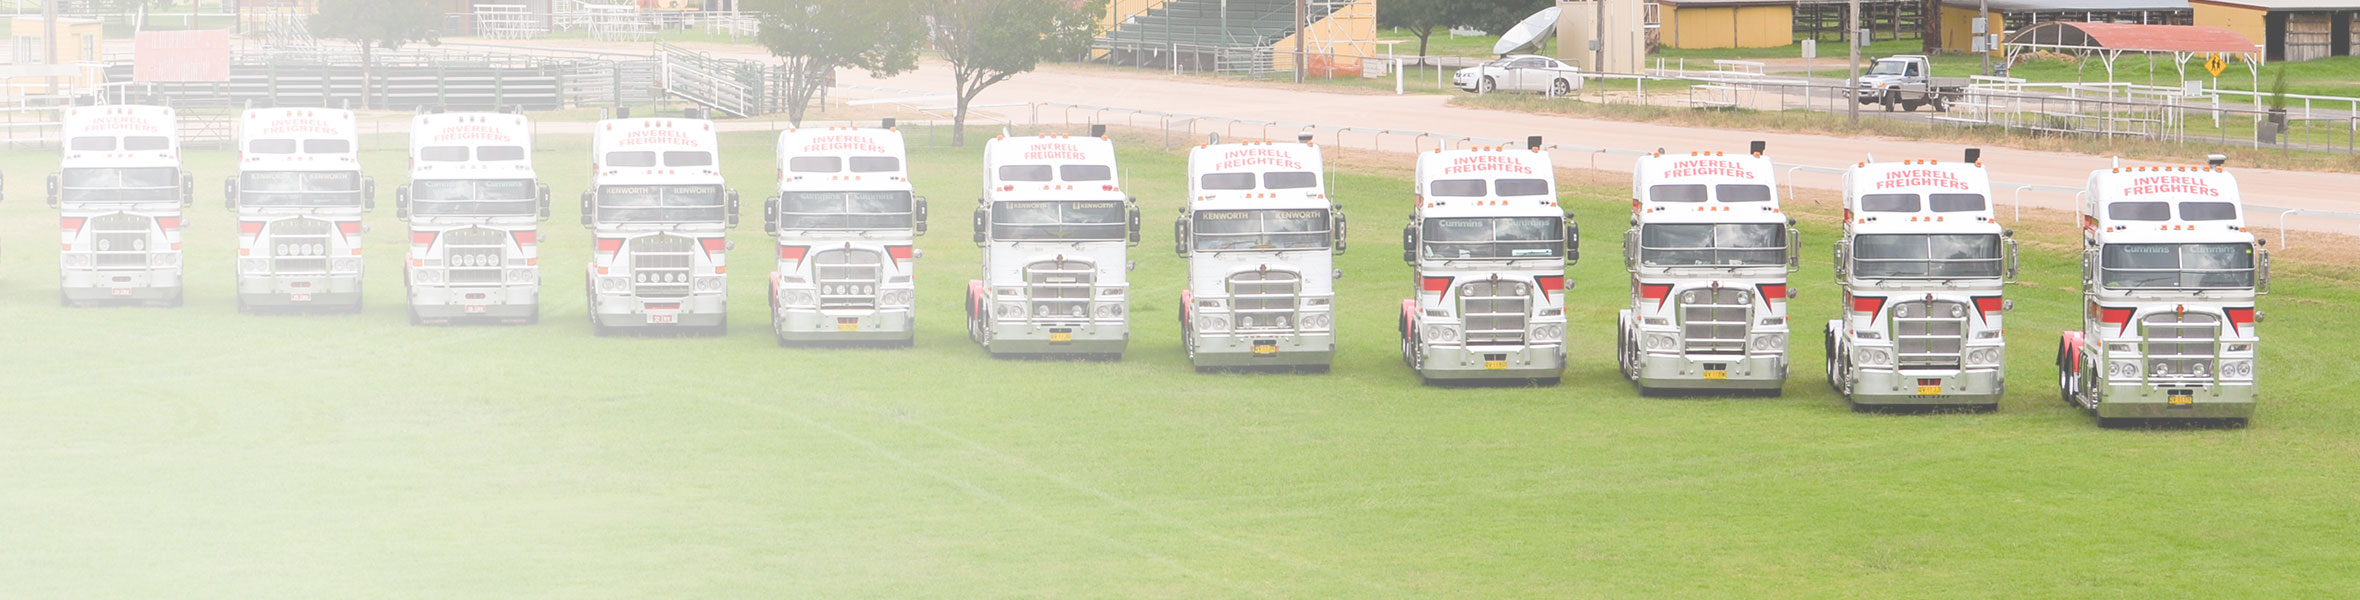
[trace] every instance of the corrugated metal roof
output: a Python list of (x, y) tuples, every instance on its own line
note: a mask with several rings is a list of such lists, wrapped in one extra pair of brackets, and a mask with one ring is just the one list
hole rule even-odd
[(2100, 23), (2048, 22), (2021, 31), (2009, 37), (2006, 43), (2098, 48), (2133, 51), (2253, 53), (2258, 50), (2254, 42), (2230, 29), (2208, 26), (2151, 25)]
[[(2149, 11), (2191, 10), (2189, 0), (1987, 0), (1990, 10), (2001, 12)], [(1943, 0), (1946, 6), (1973, 9), (1983, 3), (1979, 0)], [(2346, 0), (2356, 2), (2360, 0)]]
[(2204, 3), (2209, 4), (2251, 7), (2275, 11), (2336, 10), (2360, 10), (2360, 0), (2199, 0)]

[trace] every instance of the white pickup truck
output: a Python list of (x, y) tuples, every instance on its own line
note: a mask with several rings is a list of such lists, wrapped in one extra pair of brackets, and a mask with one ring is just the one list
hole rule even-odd
[(1900, 110), (1914, 112), (1920, 105), (1930, 105), (1936, 112), (1946, 112), (1948, 103), (1958, 99), (1971, 81), (1966, 77), (1932, 77), (1930, 60), (1924, 55), (1895, 55), (1876, 60), (1873, 66), (1859, 77), (1857, 100), (1860, 104), (1881, 104), (1886, 111)]

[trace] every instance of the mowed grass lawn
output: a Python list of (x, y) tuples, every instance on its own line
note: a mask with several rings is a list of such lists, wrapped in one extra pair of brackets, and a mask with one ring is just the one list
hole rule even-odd
[(1793, 376), (1782, 399), (1638, 398), (1613, 371), (1613, 316), (1628, 294), (1617, 253), (1626, 189), (1567, 189), (1589, 236), (1569, 305), (1578, 347), (1558, 388), (1423, 388), (1398, 363), (1392, 316), (1410, 284), (1395, 239), (1407, 210), (1405, 172), (1344, 175), (1337, 192), (1352, 216), (1338, 363), (1331, 375), (1199, 375), (1186, 366), (1173, 325), (1184, 261), (1172, 256), (1169, 223), (1183, 191), (1183, 156), (1131, 147), (1123, 165), (1149, 216), (1137, 263), (1132, 351), (1119, 363), (993, 361), (963, 338), (959, 290), (978, 268), (966, 221), (980, 176), (978, 147), (915, 151), (919, 189), (933, 200), (933, 233), (922, 240), (922, 330), (914, 350), (776, 349), (764, 328), (765, 244), (757, 209), (773, 173), (766, 134), (728, 134), (725, 166), (748, 206), (732, 255), (733, 329), (725, 339), (594, 339), (582, 319), (581, 266), (590, 249), (573, 204), (586, 182), (586, 138), (544, 135), (538, 162), (558, 201), (543, 244), (544, 322), (534, 327), (422, 328), (405, 324), (397, 260), (406, 240), (390, 206), (404, 163), (398, 138), (375, 138), (365, 158), (382, 192), (369, 235), (369, 305), (361, 316), (237, 316), (230, 298), (234, 229), (218, 194), (232, 157), (220, 150), (190, 152), (200, 191), (188, 231), (187, 307), (61, 309), (55, 305), (56, 217), (39, 199), (54, 153), (0, 153), (8, 188), (0, 222), (0, 597), (928, 597), (1462, 597), (2333, 597), (2360, 591), (2360, 414), (2349, 344), (2355, 284), (2286, 274), (2265, 303), (2264, 405), (2249, 429), (2102, 430), (2055, 398), (2051, 361), (2057, 333), (2079, 317), (2067, 244), (2031, 242), (2010, 323), (2012, 394), (1994, 415), (1860, 415), (1824, 390), (1816, 324), (1835, 315), (1840, 295), (1829, 281), (1831, 226), (1806, 222)]

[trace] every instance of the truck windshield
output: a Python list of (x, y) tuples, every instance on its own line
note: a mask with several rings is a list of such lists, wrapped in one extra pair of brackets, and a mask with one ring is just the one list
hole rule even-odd
[(1423, 224), (1421, 240), (1422, 253), (1425, 258), (1443, 260), (1492, 259), (1545, 259), (1560, 257), (1564, 249), (1563, 222), (1561, 218), (1541, 217), (1479, 218), (1427, 218)]
[(538, 214), (537, 187), (529, 178), (503, 180), (416, 180), (411, 185), (412, 214), (423, 217), (444, 216), (528, 216)]
[(1935, 279), (1965, 278), (1999, 278), (2003, 269), (1999, 236), (1986, 234), (1957, 235), (1941, 234), (1878, 234), (1857, 236), (1853, 245), (1853, 275), (1864, 278)]
[(905, 191), (865, 191), (861, 192), (792, 192), (783, 194), (778, 208), (781, 212), (779, 223), (782, 230), (910, 230), (914, 224), (912, 194)]
[(2255, 286), (2256, 275), (2253, 247), (2240, 243), (2203, 243), (2199, 244), (2108, 244), (2102, 250), (2102, 280), (2105, 287), (2111, 289), (2249, 289)]
[(1895, 60), (1877, 61), (1866, 75), (1888, 75), (1897, 76), (1906, 74), (1909, 62)]
[(724, 193), (719, 185), (673, 185), (669, 186), (604, 186), (598, 190), (596, 210), (599, 222), (614, 223), (713, 223), (723, 221), (725, 216)]
[(1192, 228), (1195, 249), (1199, 251), (1326, 249), (1330, 243), (1329, 217), (1326, 210), (1235, 210), (1195, 212)]
[(172, 167), (149, 167), (145, 168), (76, 168), (64, 169), (60, 185), (61, 201), (69, 203), (129, 202), (178, 202), (180, 198), (179, 170)]
[(1647, 266), (1677, 267), (1690, 266), (1717, 267), (1770, 266), (1783, 264), (1786, 252), (1781, 227), (1775, 224), (1652, 224), (1642, 226), (1640, 240), (1643, 262)]
[(996, 203), (992, 209), (992, 239), (1004, 241), (1102, 241), (1127, 239), (1127, 208), (1121, 201), (1014, 201)]
[(362, 203), (362, 176), (356, 171), (308, 172), (266, 171), (240, 173), (240, 205), (282, 207), (359, 207)]

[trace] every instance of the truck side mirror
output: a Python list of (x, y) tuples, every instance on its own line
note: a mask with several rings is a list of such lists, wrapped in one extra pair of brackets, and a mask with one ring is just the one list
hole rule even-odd
[(2082, 280), (2085, 293), (2094, 287), (2097, 281), (2096, 259), (2097, 255), (2095, 249), (2089, 249), (2084, 251), (2082, 258)]
[(395, 197), (396, 220), (407, 221), (410, 219), (410, 199), (409, 195), (410, 187), (407, 185), (397, 186)]
[(1839, 241), (1833, 248), (1833, 269), (1835, 281), (1840, 284), (1848, 277), (1849, 269), (1848, 253), (1849, 241)]
[(1403, 228), (1402, 233), (1402, 241), (1403, 247), (1402, 258), (1405, 263), (1415, 263), (1416, 249), (1418, 242), (1418, 227), (1414, 223)]
[(594, 213), (594, 192), (584, 191), (580, 197), (580, 221), (582, 226), (586, 228), (592, 227), (594, 223), (593, 217)]
[(551, 190), (546, 184), (538, 186), (538, 221), (547, 221), (551, 216)]
[(1141, 212), (1136, 203), (1136, 198), (1130, 198), (1130, 207), (1127, 214), (1128, 234), (1128, 245), (1135, 247), (1141, 242), (1142, 223)]
[(1792, 273), (1799, 270), (1800, 262), (1800, 234), (1798, 229), (1790, 227), (1787, 231), (1788, 238), (1787, 249), (1788, 272)]
[(986, 243), (988, 216), (988, 208), (979, 205), (974, 211), (972, 220), (973, 228), (973, 242), (980, 247)]
[(775, 236), (778, 232), (779, 221), (778, 216), (780, 197), (774, 195), (765, 200), (764, 230), (767, 235)]
[(184, 171), (181, 175), (181, 188), (182, 202), (184, 207), (193, 206), (195, 186), (193, 175)]
[(1175, 243), (1174, 247), (1176, 255), (1182, 257), (1187, 257), (1189, 253), (1190, 234), (1188, 218), (1184, 216), (1174, 220), (1174, 237)]
[(2264, 249), (2256, 248), (2256, 295), (2269, 295), (2271, 286), (2270, 277), (2271, 262), (2269, 253)]
[(1565, 264), (1577, 264), (1580, 256), (1580, 231), (1578, 223), (1568, 216), (1565, 221)]
[(2013, 282), (2018, 276), (2020, 272), (2019, 243), (2011, 238), (2006, 239), (2006, 263), (2004, 271), (2004, 281)]
[(923, 236), (928, 230), (928, 219), (930, 212), (929, 202), (924, 196), (915, 197), (915, 210), (914, 235)]
[(1333, 214), (1332, 236), (1334, 241), (1334, 255), (1344, 255), (1348, 246), (1347, 234), (1348, 230), (1348, 221), (1346, 215), (1339, 210)]
[(59, 205), (61, 188), (60, 187), (60, 176), (57, 174), (50, 174), (46, 180), (46, 195), (47, 203), (51, 208), (55, 208)]
[(1625, 231), (1623, 238), (1623, 256), (1627, 270), (1635, 269), (1640, 262), (1640, 253), (1642, 249), (1640, 245), (1639, 230), (1636, 226)]
[(376, 187), (373, 178), (364, 176), (362, 189), (364, 202), (363, 206), (364, 210), (373, 210)]
[(741, 202), (739, 193), (735, 190), (727, 191), (726, 222), (727, 227), (734, 228), (739, 225), (740, 215), (740, 208)]
[(224, 184), (225, 202), (225, 207), (229, 210), (235, 212), (238, 207), (238, 197), (239, 193), (238, 182), (235, 176), (226, 179)]

